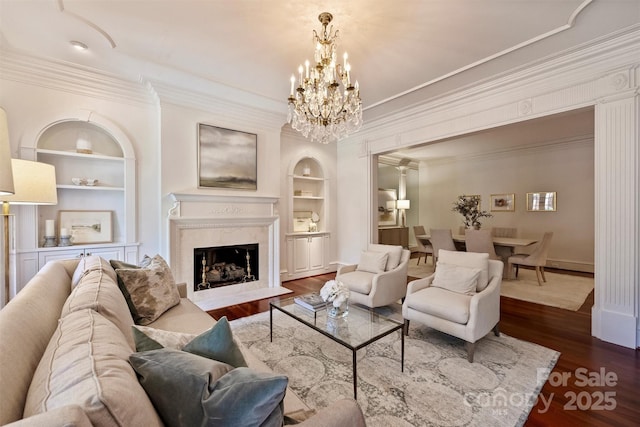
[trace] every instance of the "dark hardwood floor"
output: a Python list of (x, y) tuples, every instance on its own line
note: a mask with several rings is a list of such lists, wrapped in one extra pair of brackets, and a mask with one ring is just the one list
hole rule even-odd
[[(502, 297), (500, 330), (505, 334), (559, 351), (561, 355), (542, 391), (537, 404), (530, 414), (525, 426), (640, 426), (640, 352), (604, 342), (591, 336), (591, 309), (593, 302), (593, 291), (582, 307), (576, 312)], [(269, 310), (269, 299), (240, 304), (208, 312), (217, 319), (225, 315), (230, 320)], [(326, 281), (334, 278), (335, 274), (326, 274), (283, 283), (285, 287), (293, 291), (292, 296), (319, 290)]]

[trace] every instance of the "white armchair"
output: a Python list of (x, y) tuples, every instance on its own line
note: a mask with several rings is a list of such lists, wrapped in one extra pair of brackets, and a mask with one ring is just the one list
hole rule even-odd
[(346, 265), (339, 268), (335, 278), (346, 285), (350, 291), (349, 301), (373, 308), (390, 304), (405, 297), (407, 286), (407, 273), (410, 251), (399, 246), (376, 244), (369, 244), (367, 251), (363, 251), (359, 264), (355, 265)]
[(405, 334), (409, 335), (409, 320), (414, 320), (435, 329), (466, 341), (468, 362), (473, 362), (476, 341), (482, 338), (493, 329), (495, 335), (499, 337), (500, 301), (500, 288), (502, 279), (503, 265), (502, 261), (490, 260), (488, 254), (441, 250), (435, 273), (428, 277), (410, 282), (407, 289), (407, 294), (403, 304), (402, 312), (405, 320)]

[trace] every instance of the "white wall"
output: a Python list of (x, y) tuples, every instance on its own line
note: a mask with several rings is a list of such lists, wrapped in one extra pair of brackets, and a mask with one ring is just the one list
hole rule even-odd
[[(490, 212), (490, 194), (515, 193), (515, 212), (492, 212), (493, 217), (481, 219), (482, 228), (499, 227), (517, 227), (519, 237), (541, 237), (546, 230), (554, 232), (547, 265), (583, 271), (593, 271), (594, 253), (594, 161), (593, 138), (554, 145), (545, 144), (540, 147), (454, 160), (422, 163), (420, 174), (422, 178), (420, 199), (422, 203), (420, 222), (427, 228), (451, 228), (455, 234), (463, 223), (460, 215), (451, 211), (452, 204), (461, 194), (477, 194), (481, 196), (481, 208)], [(527, 212), (525, 201), (527, 192), (536, 192), (553, 191), (557, 193), (557, 212)]]

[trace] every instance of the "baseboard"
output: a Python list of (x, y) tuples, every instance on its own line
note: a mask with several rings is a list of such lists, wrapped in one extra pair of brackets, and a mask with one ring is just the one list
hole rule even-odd
[(576, 261), (561, 260), (555, 259), (547, 259), (546, 267), (581, 272), (594, 273), (594, 264)]

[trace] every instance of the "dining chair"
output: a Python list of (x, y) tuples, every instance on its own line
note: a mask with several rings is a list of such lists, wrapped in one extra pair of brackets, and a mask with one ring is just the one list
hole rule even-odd
[(433, 248), (433, 254), (434, 262), (437, 262), (438, 258), (438, 253), (440, 249), (452, 251), (458, 251), (453, 241), (451, 229), (430, 229), (430, 241)]
[(517, 237), (517, 228), (513, 227), (492, 227), (491, 232), (492, 236), (497, 237), (504, 237), (513, 238)]
[(485, 253), (489, 254), (489, 259), (498, 260), (502, 260), (496, 253), (493, 242), (493, 238), (489, 230), (480, 230), (470, 229), (466, 231), (465, 237), (466, 251), (468, 252)]
[(542, 282), (546, 282), (546, 278), (544, 274), (544, 267), (546, 263), (551, 240), (553, 236), (553, 232), (545, 232), (542, 239), (533, 250), (531, 254), (514, 254), (508, 258), (507, 266), (508, 278), (512, 277), (513, 264), (516, 266), (516, 272), (515, 276), (517, 279), (519, 265), (533, 266), (535, 270), (539, 286), (542, 286)]
[(425, 265), (427, 262), (428, 256), (431, 255), (433, 264), (435, 267), (435, 260), (433, 256), (433, 248), (429, 241), (417, 237), (421, 235), (426, 235), (426, 232), (424, 226), (415, 226), (413, 227), (415, 239), (418, 247), (417, 251), (419, 255), (417, 263), (418, 266), (421, 257), (424, 253), (425, 261)]

